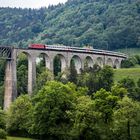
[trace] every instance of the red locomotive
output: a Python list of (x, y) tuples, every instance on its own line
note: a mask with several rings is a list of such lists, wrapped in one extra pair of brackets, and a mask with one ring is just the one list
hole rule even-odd
[(47, 47), (43, 44), (30, 44), (28, 48), (39, 49), (45, 49)]

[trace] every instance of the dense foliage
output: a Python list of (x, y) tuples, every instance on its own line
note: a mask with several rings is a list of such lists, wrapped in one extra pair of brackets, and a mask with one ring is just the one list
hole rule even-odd
[(49, 6), (48, 8), (34, 9), (0, 8), (0, 28), (1, 32), (0, 37), (0, 44), (11, 45), (22, 47), (26, 47), (29, 43), (33, 42), (49, 44), (59, 44), (79, 46), (89, 45), (95, 48), (100, 48), (114, 50), (112, 49), (135, 47), (140, 47), (140, 4), (139, 0), (99, 0), (69, 0), (64, 4), (60, 4), (56, 6)]
[[(123, 79), (118, 83), (114, 85), (113, 78), (113, 69), (108, 66), (102, 68), (95, 64), (92, 68), (85, 65), (84, 69), (81, 69), (81, 74), (75, 74), (75, 67), (70, 68), (68, 73), (66, 72), (56, 76), (57, 81), (52, 81), (53, 77), (49, 70), (41, 72), (38, 68), (39, 67), (44, 70), (43, 60), (37, 63), (37, 84), (33, 97), (29, 97), (28, 95), (22, 95), (15, 100), (12, 104), (10, 108), (6, 111), (6, 115), (2, 110), (0, 113), (0, 124), (2, 129), (1, 133), (6, 135), (5, 130), (11, 135), (25, 136), (29, 136), (40, 139), (46, 139), (51, 140), (55, 139), (62, 140), (79, 140), (83, 139), (90, 140), (129, 140), (134, 139), (139, 140), (140, 136), (138, 132), (140, 128), (139, 124), (140, 122), (140, 101), (140, 78), (136, 85), (132, 79), (128, 78)], [(24, 77), (26, 69), (20, 69), (27, 66), (27, 62), (24, 55), (20, 55), (18, 62), (18, 68), (20, 75), (25, 81), (23, 84), (26, 86), (26, 77)], [(23, 90), (21, 88), (17, 91), (22, 94)], [(23, 81), (22, 79), (21, 85)], [(69, 80), (72, 82), (71, 84)]]
[(105, 89), (101, 89), (95, 93), (93, 93), (93, 96), (87, 96), (88, 93), (86, 88), (79, 89), (76, 85), (71, 83), (63, 84), (60, 82), (52, 81), (46, 83), (40, 91), (30, 99), (27, 95), (20, 96), (12, 105), (8, 112), (8, 116), (7, 127), (8, 131), (15, 132), (19, 135), (27, 133), (37, 138), (42, 139), (46, 139), (51, 140), (55, 139), (60, 140), (114, 140), (129, 140), (133, 139), (138, 140), (140, 139), (139, 131), (140, 127), (140, 103), (127, 97), (127, 90), (117, 85), (112, 87), (111, 91), (106, 91)]
[(94, 65), (93, 68), (88, 68), (84, 70), (82, 70), (81, 75), (80, 73), (77, 77), (77, 83), (75, 83), (79, 86), (84, 87), (88, 87), (89, 91), (89, 94), (91, 94), (101, 89), (102, 88), (106, 89), (108, 91), (110, 90), (113, 83), (113, 69), (111, 67), (107, 66), (105, 66), (105, 67), (101, 69), (102, 68), (97, 65)]
[(6, 128), (6, 115), (4, 111), (3, 110), (2, 111), (0, 107), (0, 139), (5, 139), (7, 134), (5, 130)]
[[(18, 57), (17, 66), (17, 76), (18, 80), (17, 87), (19, 97), (14, 101), (6, 112), (0, 109), (0, 139), (6, 137), (6, 132), (11, 135), (25, 136), (29, 136), (40, 139), (57, 140), (140, 140), (140, 77), (136, 84), (131, 78), (127, 77), (121, 80), (117, 83), (114, 83), (113, 78), (113, 69), (108, 66), (101, 67), (97, 65), (89, 67), (85, 64), (84, 69), (81, 69), (81, 74), (77, 73), (73, 61), (70, 68), (64, 72), (60, 73), (61, 66), (59, 58), (56, 57), (54, 63), (54, 77), (50, 71), (45, 69), (45, 62), (43, 57), (36, 63), (37, 76), (36, 85), (33, 96), (23, 95), (27, 93), (27, 70), (28, 66), (27, 57), (23, 54)], [(47, 8), (36, 9), (0, 8), (0, 28), (1, 32), (0, 37), (0, 45), (12, 45), (22, 47), (27, 47), (27, 44), (35, 42), (38, 43), (72, 45), (80, 47), (87, 45), (92, 46), (95, 48), (100, 48), (113, 50), (113, 49), (133, 47), (140, 47), (140, 4), (139, 0), (69, 0), (64, 4), (60, 4), (56, 6), (50, 6)], [(0, 64), (0, 107), (3, 103), (5, 62), (1, 59)], [(140, 56), (136, 56), (126, 59), (122, 64), (123, 67), (132, 67), (140, 64)]]
[[(23, 136), (24, 134), (24, 136), (28, 134), (27, 131), (28, 124), (27, 126), (26, 122), (28, 121), (29, 114), (28, 116), (29, 108), (30, 110), (32, 105), (31, 102), (31, 98), (30, 100), (29, 96), (25, 95), (24, 97), (23, 95), (19, 97), (12, 105), (9, 109), (8, 113), (7, 114), (7, 120), (6, 127), (9, 134), (12, 135), (16, 136), (17, 135)], [(12, 120), (10, 119), (13, 118)]]

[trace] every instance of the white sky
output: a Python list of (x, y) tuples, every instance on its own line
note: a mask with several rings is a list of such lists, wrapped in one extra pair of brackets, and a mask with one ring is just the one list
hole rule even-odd
[(28, 8), (34, 8), (47, 7), (49, 5), (55, 5), (59, 3), (64, 3), (68, 0), (0, 0), (0, 7), (9, 7), (7, 6), (11, 7), (15, 7), (19, 8), (17, 7)]

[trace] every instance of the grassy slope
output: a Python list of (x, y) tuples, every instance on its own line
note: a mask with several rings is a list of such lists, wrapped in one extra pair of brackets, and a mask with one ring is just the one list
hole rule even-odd
[(34, 139), (27, 138), (15, 137), (7, 137), (7, 140), (32, 140)]
[[(136, 65), (135, 68), (123, 69), (117, 69), (113, 71), (115, 71), (114, 78), (115, 82), (116, 82), (122, 79), (122, 78), (129, 77), (133, 79), (134, 79), (135, 82), (137, 82), (140, 77), (140, 66), (138, 65)], [(139, 55), (140, 55), (140, 48), (129, 48), (125, 49), (121, 49), (117, 50), (114, 51), (122, 52), (128, 55), (128, 56)]]
[(114, 78), (115, 82), (116, 82), (126, 77), (128, 77), (134, 79), (135, 82), (137, 82), (140, 77), (140, 68), (128, 68), (126, 69), (115, 69), (114, 72)]

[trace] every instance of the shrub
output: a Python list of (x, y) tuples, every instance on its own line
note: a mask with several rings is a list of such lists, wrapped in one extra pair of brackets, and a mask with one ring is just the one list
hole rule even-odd
[(135, 64), (131, 61), (129, 60), (131, 59), (125, 59), (127, 60), (123, 60), (121, 64), (121, 68), (129, 68), (134, 66)]
[(0, 139), (6, 139), (6, 135), (7, 135), (6, 131), (2, 129), (0, 129)]
[(136, 55), (134, 56), (136, 59), (138, 64), (140, 65), (140, 55)]
[(133, 67), (138, 64), (139, 66), (140, 64), (140, 56), (138, 55), (134, 55), (136, 56), (133, 56), (127, 59), (122, 61), (121, 66), (123, 68), (128, 68)]

